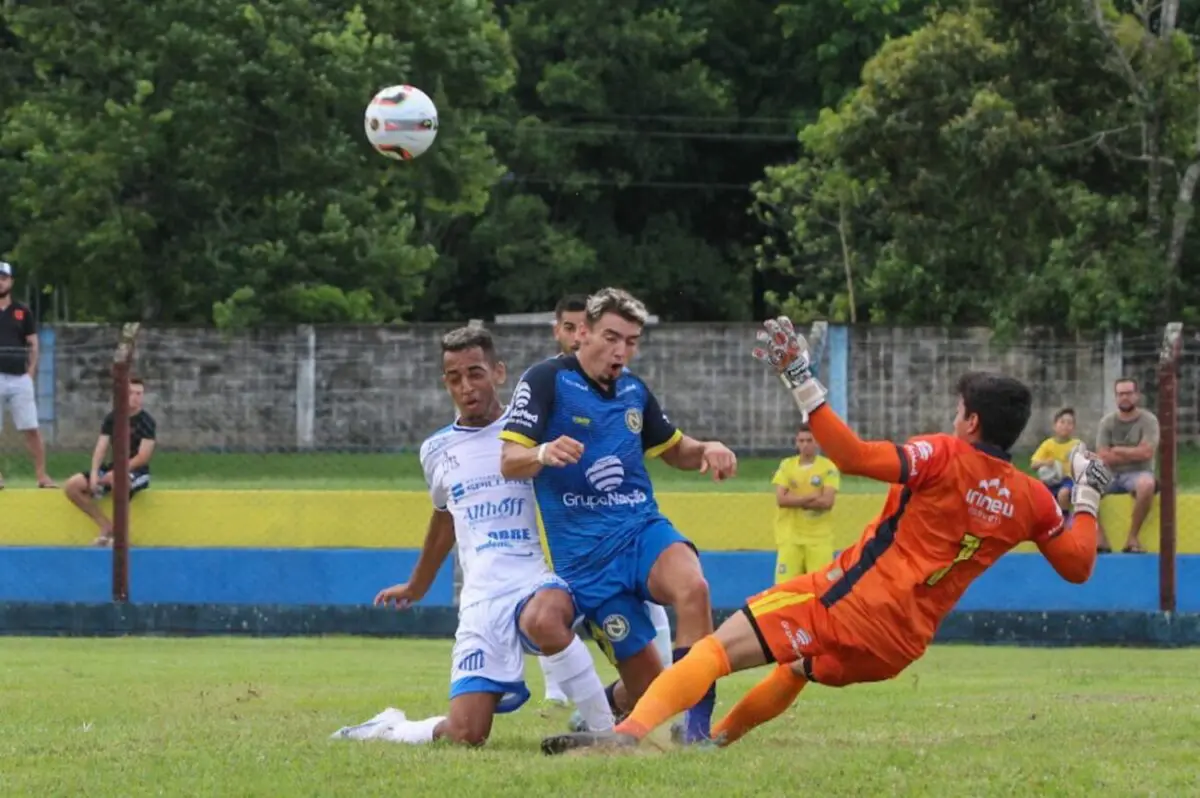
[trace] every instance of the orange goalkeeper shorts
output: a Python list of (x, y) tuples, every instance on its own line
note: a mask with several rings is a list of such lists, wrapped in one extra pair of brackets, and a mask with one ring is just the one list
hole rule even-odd
[(817, 584), (829, 585), (828, 579), (823, 570), (816, 573), (805, 574), (770, 588), (748, 599), (742, 611), (748, 618), (769, 661), (787, 664), (800, 661), (807, 679), (817, 683), (835, 687), (858, 683), (882, 681), (895, 677), (911, 662), (911, 657), (895, 650), (853, 616), (839, 610), (837, 604), (827, 608), (820, 600), (823, 592)]

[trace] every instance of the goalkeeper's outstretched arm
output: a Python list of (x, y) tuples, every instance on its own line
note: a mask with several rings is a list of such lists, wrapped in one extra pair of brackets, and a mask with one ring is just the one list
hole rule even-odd
[(1037, 541), (1038, 549), (1059, 575), (1068, 582), (1079, 584), (1086, 582), (1092, 574), (1096, 560), (1096, 537), (1097, 521), (1095, 516), (1080, 511), (1075, 517), (1071, 527), (1045, 541)]
[(901, 480), (904, 454), (901, 447), (891, 441), (864, 441), (844, 422), (828, 404), (823, 404), (809, 414), (809, 424), (814, 437), (827, 457), (845, 474), (855, 475), (895, 484)]
[(1060, 576), (1071, 583), (1084, 583), (1090, 577), (1096, 561), (1097, 521), (1101, 499), (1112, 483), (1113, 473), (1100, 459), (1090, 455), (1082, 445), (1077, 445), (1069, 455), (1068, 461), (1074, 486), (1072, 492), (1074, 519), (1069, 530), (1060, 526), (1045, 539), (1036, 541), (1041, 552)]

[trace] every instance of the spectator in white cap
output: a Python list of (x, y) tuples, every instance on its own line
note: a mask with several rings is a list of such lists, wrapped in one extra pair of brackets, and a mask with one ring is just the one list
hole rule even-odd
[[(14, 272), (11, 264), (0, 260), (0, 430), (3, 426), (5, 411), (10, 416), (16, 429), (23, 433), (26, 445), (33, 459), (38, 486), (42, 488), (57, 487), (46, 471), (44, 444), (39, 429), (34, 384), (39, 355), (35, 321), (29, 308), (12, 299)], [(0, 474), (0, 490), (5, 486)]]

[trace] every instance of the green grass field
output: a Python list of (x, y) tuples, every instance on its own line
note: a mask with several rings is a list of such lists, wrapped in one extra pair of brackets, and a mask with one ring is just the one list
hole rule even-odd
[[(784, 716), (726, 751), (644, 749), (634, 753), (546, 758), (537, 751), (539, 738), (562, 728), (569, 712), (531, 702), (521, 712), (498, 719), (488, 746), (481, 750), (327, 740), (339, 726), (363, 721), (389, 705), (421, 718), (445, 710), (449, 641), (355, 639), (1, 639), (0, 644), (0, 794), (42, 796), (429, 796), (732, 796), (1183, 796), (1200, 792), (1194, 745), (1200, 734), (1200, 708), (1195, 697), (1198, 650), (1131, 651), (937, 647), (893, 682), (843, 689), (810, 687)], [(741, 675), (722, 682), (721, 706), (726, 709), (757, 677)], [(531, 661), (528, 674), (535, 697), (541, 696), (541, 672)]]
[[(412, 453), (302, 453), (246, 454), (193, 453), (164, 451), (156, 455), (152, 464), (156, 489), (307, 489), (424, 490), (424, 485), (417, 457)], [(660, 491), (771, 491), (770, 479), (778, 463), (778, 458), (742, 458), (738, 477), (719, 486), (696, 474), (679, 472), (657, 461), (651, 463), (651, 472)], [(0, 450), (0, 470), (10, 488), (33, 487), (32, 472), (26, 455), (9, 444)], [(1179, 483), (1181, 490), (1200, 491), (1200, 447), (1179, 448)], [(49, 457), (50, 474), (60, 481), (87, 467), (91, 454), (54, 452)], [(880, 484), (848, 477), (843, 483), (845, 493), (876, 492), (885, 489)], [(1018, 453), (1018, 462), (1028, 463), (1029, 453)]]

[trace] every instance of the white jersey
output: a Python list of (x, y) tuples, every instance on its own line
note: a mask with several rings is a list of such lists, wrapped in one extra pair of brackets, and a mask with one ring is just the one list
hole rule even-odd
[(507, 418), (503, 416), (487, 427), (473, 428), (452, 424), (433, 434), (421, 446), (420, 459), (434, 507), (452, 513), (460, 562), (463, 570), (463, 584), (459, 603), (461, 609), (519, 591), (529, 591), (530, 585), (552, 576), (545, 560), (539, 537), (534, 492), (530, 480), (506, 480), (500, 473), (502, 440), (498, 437)]

